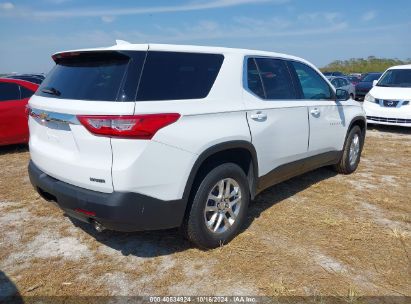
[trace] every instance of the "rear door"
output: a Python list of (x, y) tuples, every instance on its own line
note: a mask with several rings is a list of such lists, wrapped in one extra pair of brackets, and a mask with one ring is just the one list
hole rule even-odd
[(260, 177), (266, 175), (282, 165), (304, 158), (306, 155), (308, 146), (309, 126), (308, 122), (306, 101), (299, 99), (291, 76), (285, 60), (273, 58), (246, 58), (245, 65), (244, 86), (246, 90), (244, 95), (247, 111), (247, 118), (252, 136), (252, 141), (257, 151)]
[(334, 91), (325, 79), (314, 69), (306, 64), (291, 60), (290, 65), (294, 70), (298, 78), (303, 97), (308, 102), (309, 122), (310, 128), (309, 145), (308, 152), (310, 156), (332, 151), (341, 151), (343, 140), (345, 137), (346, 127), (347, 121), (344, 112), (344, 108), (340, 103), (335, 101), (335, 95)]
[[(113, 191), (112, 174), (111, 176), (112, 160), (111, 138), (107, 136), (99, 136), (91, 133), (79, 122), (78, 115), (132, 115), (134, 111), (136, 88), (147, 48), (132, 52), (110, 51), (73, 52), (59, 54), (52, 57), (57, 63), (30, 101), (31, 110), (29, 122), (30, 134), (30, 151), (32, 160), (42, 171), (55, 178), (74, 185), (88, 189), (108, 193)], [(104, 119), (96, 119), (92, 121), (97, 125), (104, 123)]]
[(9, 82), (0, 82), (0, 144), (5, 145), (7, 144), (18, 143), (26, 141), (28, 136), (27, 127), (27, 118), (25, 114), (25, 106), (27, 102), (27, 99), (22, 99), (21, 97), (19, 85), (17, 83)]

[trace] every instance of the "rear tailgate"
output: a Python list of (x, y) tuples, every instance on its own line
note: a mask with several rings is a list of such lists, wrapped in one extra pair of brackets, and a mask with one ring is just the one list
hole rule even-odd
[(112, 171), (112, 150), (110, 137), (94, 135), (79, 122), (78, 115), (132, 115), (134, 111), (135, 87), (137, 83), (135, 78), (139, 73), (138, 65), (142, 65), (146, 52), (134, 52), (132, 60), (123, 52), (96, 52), (62, 54), (54, 58), (57, 64), (48, 76), (34, 96), (30, 100), (30, 116), (29, 120), (30, 138), (29, 145), (32, 160), (40, 169), (50, 176), (73, 185), (92, 190), (108, 193), (113, 192)]

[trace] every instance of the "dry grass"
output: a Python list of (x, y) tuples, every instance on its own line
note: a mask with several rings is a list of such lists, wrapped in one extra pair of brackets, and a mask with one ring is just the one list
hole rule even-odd
[(43, 200), (32, 190), (26, 172), (29, 155), (24, 147), (1, 148), (0, 153), (0, 228), (0, 296), (18, 291), (21, 295), (201, 295), (268, 295), (272, 296), (311, 295), (319, 304), (326, 295), (344, 298), (348, 302), (356, 302), (361, 295), (411, 295), (411, 164), (411, 133), (405, 129), (380, 129), (369, 130), (361, 163), (357, 172), (349, 176), (337, 175), (327, 168), (320, 169), (272, 187), (258, 196), (251, 206), (245, 230), (229, 244), (211, 251), (202, 251), (192, 247), (181, 238), (178, 230), (136, 233), (105, 232), (98, 235), (86, 225), (70, 221), (59, 209)]

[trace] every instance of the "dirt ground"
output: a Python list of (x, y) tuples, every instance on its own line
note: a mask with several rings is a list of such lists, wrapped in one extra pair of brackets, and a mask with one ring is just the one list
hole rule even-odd
[(56, 207), (40, 198), (32, 189), (26, 171), (29, 155), (26, 146), (0, 148), (0, 297), (17, 293), (23, 296), (75, 295), (224, 295), (313, 296), (317, 297), (336, 296), (351, 299), (361, 296), (411, 296), (411, 129), (378, 127), (369, 129), (361, 161), (358, 171), (350, 176), (337, 175), (328, 168), (320, 169), (280, 184), (261, 193), (250, 206), (248, 221), (244, 231), (230, 243), (214, 250), (204, 251), (191, 247), (180, 235), (178, 230), (137, 233), (95, 232), (87, 225), (71, 221)]

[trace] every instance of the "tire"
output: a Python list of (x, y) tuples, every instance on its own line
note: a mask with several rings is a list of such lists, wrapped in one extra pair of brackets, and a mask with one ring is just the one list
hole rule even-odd
[[(204, 178), (197, 189), (189, 212), (186, 219), (185, 234), (192, 243), (201, 248), (206, 249), (215, 248), (227, 243), (237, 235), (241, 228), (245, 220), (248, 206), (250, 199), (250, 193), (247, 178), (244, 172), (238, 165), (231, 163), (225, 163), (211, 170)], [(230, 198), (223, 198), (227, 188), (230, 189)], [(234, 189), (238, 189), (237, 193)]]
[(360, 161), (361, 154), (364, 142), (364, 138), (359, 126), (353, 126), (350, 130), (346, 138), (344, 145), (342, 156), (340, 160), (334, 167), (337, 172), (343, 174), (350, 174), (354, 172), (357, 168)]

